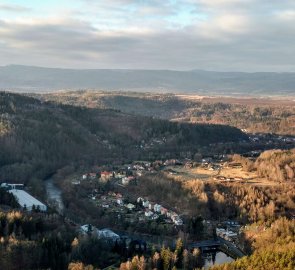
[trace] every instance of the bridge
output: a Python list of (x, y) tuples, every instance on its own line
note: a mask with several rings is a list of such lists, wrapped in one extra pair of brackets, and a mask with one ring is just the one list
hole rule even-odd
[(207, 240), (196, 242), (193, 243), (189, 245), (189, 248), (192, 249), (197, 248), (203, 251), (203, 250), (207, 249), (211, 249), (218, 248), (221, 244), (222, 243), (218, 240), (219, 239), (215, 240), (211, 239), (213, 240)]
[(215, 239), (202, 241), (196, 242), (190, 244), (189, 247), (191, 249), (197, 248), (201, 250), (201, 252), (212, 251), (219, 250), (230, 256), (234, 258), (240, 258), (246, 255), (243, 252), (231, 242), (228, 241), (220, 237), (218, 237)]

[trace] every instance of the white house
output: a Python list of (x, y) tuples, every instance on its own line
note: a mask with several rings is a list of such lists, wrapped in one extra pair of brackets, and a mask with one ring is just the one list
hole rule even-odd
[(135, 207), (135, 205), (130, 203), (129, 202), (126, 206), (126, 208), (130, 209), (128, 210), (133, 210)]
[(123, 205), (123, 200), (119, 198), (118, 200), (117, 198), (117, 204), (119, 205)]
[(124, 185), (128, 185), (130, 180), (129, 179), (128, 177), (123, 177), (122, 180), (122, 184)]
[(142, 204), (143, 207), (148, 208), (150, 203), (148, 200), (147, 201), (143, 201)]
[(154, 207), (154, 211), (160, 213), (161, 211), (161, 205), (157, 204), (155, 204)]
[(151, 211), (146, 211), (145, 214), (146, 217), (151, 217), (153, 214), (153, 212)]

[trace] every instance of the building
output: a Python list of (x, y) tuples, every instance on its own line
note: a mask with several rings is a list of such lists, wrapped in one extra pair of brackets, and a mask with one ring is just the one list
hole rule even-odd
[(18, 189), (23, 189), (24, 187), (24, 185), (22, 184), (15, 184), (5, 183), (1, 183), (0, 187), (3, 188), (8, 189), (6, 190), (15, 189), (17, 188)]
[(100, 238), (113, 241), (114, 242), (120, 240), (120, 236), (109, 229), (105, 228), (106, 229), (98, 230), (97, 229), (98, 237)]
[(155, 204), (154, 207), (154, 211), (160, 213), (161, 211), (161, 205), (157, 204)]
[(130, 203), (129, 202), (126, 206), (126, 208), (130, 209), (128, 210), (133, 210), (135, 207), (135, 205)]
[(32, 211), (34, 207), (36, 209), (37, 209), (41, 211), (47, 211), (47, 206), (39, 201), (28, 193), (26, 191), (22, 190), (13, 189), (8, 191), (14, 195), (21, 207), (27, 209), (28, 211)]
[(118, 200), (117, 198), (117, 204), (119, 205), (123, 205), (123, 201), (120, 197)]
[(168, 209), (167, 209), (163, 207), (161, 207), (161, 214), (166, 216), (168, 212)]
[(101, 174), (101, 180), (103, 181), (107, 181), (113, 177), (113, 173), (108, 171), (102, 171)]
[(129, 179), (128, 177), (123, 177), (122, 180), (122, 184), (124, 185), (128, 185), (130, 180)]
[(148, 208), (150, 203), (148, 200), (147, 201), (143, 201), (142, 204), (143, 207)]
[(95, 179), (97, 176), (97, 174), (95, 173), (88, 173), (89, 178), (91, 179)]
[(151, 211), (146, 211), (145, 214), (146, 217), (151, 217), (153, 214), (153, 212)]
[(80, 226), (80, 232), (83, 234), (93, 234), (95, 232), (96, 228), (90, 224), (87, 224)]

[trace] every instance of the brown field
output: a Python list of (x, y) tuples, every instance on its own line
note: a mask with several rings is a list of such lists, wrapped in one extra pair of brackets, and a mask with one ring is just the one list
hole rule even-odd
[(192, 180), (211, 181), (218, 182), (222, 183), (227, 181), (215, 180), (214, 181), (214, 177), (218, 176), (222, 176), (226, 178), (240, 178), (244, 179), (240, 181), (238, 180), (232, 180), (233, 184), (235, 182), (245, 183), (244, 184), (256, 186), (274, 186), (279, 184), (279, 182), (275, 182), (267, 180), (266, 178), (262, 178), (258, 176), (256, 172), (247, 172), (240, 168), (230, 168), (224, 167), (219, 170), (221, 171), (213, 171), (200, 167), (189, 169), (182, 167), (169, 167), (178, 174), (173, 175), (169, 175), (168, 172), (169, 177), (174, 179), (178, 181), (194, 181)]

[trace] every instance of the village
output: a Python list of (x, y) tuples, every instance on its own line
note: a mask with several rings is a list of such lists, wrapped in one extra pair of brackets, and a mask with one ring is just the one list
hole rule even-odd
[(153, 173), (159, 169), (159, 162), (152, 163), (150, 162), (136, 162), (132, 164), (125, 165), (113, 171), (102, 171), (99, 173), (90, 172), (82, 175), (80, 180), (73, 180), (72, 185), (79, 185), (83, 181), (92, 181), (96, 180), (102, 183), (110, 183), (123, 191), (122, 193), (120, 192), (109, 191), (103, 194), (96, 189), (91, 190), (93, 191), (88, 196), (89, 200), (98, 207), (105, 209), (106, 213), (116, 213), (118, 219), (126, 219), (132, 223), (150, 221), (157, 221), (172, 226), (183, 226), (183, 221), (178, 213), (167, 207), (162, 206), (159, 202), (150, 201), (148, 198), (138, 197), (133, 197), (130, 195), (123, 195), (125, 186), (130, 185), (134, 185), (138, 179), (146, 173)]
[[(185, 223), (187, 218), (182, 212), (178, 212), (173, 206), (151, 200), (147, 197), (143, 196), (134, 196), (125, 191), (129, 185), (136, 185), (145, 174), (154, 174), (161, 172), (165, 174), (169, 177), (193, 179), (198, 179), (201, 181), (209, 180), (214, 181), (240, 182), (249, 180), (237, 176), (233, 177), (219, 175), (222, 170), (237, 170), (236, 176), (241, 169), (241, 164), (231, 163), (225, 155), (214, 157), (204, 158), (199, 162), (186, 159), (182, 160), (172, 159), (161, 161), (150, 162), (144, 161), (136, 161), (131, 164), (126, 164), (112, 169), (114, 170), (105, 170), (105, 166), (100, 172), (87, 172), (72, 180), (72, 185), (80, 185), (86, 182), (97, 182), (117, 188), (109, 190), (103, 192), (97, 188), (93, 188), (87, 196), (90, 203), (103, 210), (105, 215), (110, 215), (116, 218), (118, 223), (124, 220), (132, 224), (155, 222), (161, 224), (172, 227), (176, 230), (180, 230)], [(236, 221), (226, 221), (227, 223), (214, 224), (217, 228), (217, 235), (231, 241), (235, 241), (237, 239), (240, 227)]]
[[(121, 165), (113, 165), (95, 166), (87, 170), (81, 170), (68, 177), (64, 184), (73, 188), (86, 190), (85, 199), (99, 212), (103, 212), (104, 217), (110, 217), (112, 224), (127, 224), (129, 236), (133, 234), (131, 228), (135, 229), (142, 228), (142, 230), (135, 230), (138, 234), (136, 240), (143, 241), (145, 233), (150, 234), (168, 232), (168, 236), (175, 235), (179, 232), (184, 231), (189, 219), (182, 209), (163, 201), (158, 201), (154, 196), (153, 200), (148, 194), (140, 194), (140, 189), (136, 195), (129, 191), (129, 187), (136, 187), (145, 175), (155, 175), (160, 174), (176, 181), (210, 181), (220, 183), (224, 185), (235, 183), (247, 185), (274, 185), (258, 177), (255, 172), (245, 172), (241, 163), (232, 160), (230, 155), (222, 154), (205, 156), (197, 153), (193, 158), (184, 158), (148, 161), (134, 161), (130, 163)], [(202, 220), (207, 237), (214, 235), (239, 246), (239, 236), (244, 228), (235, 220)], [(6, 189), (17, 198), (21, 208), (27, 211), (47, 211), (56, 205), (46, 201), (47, 206), (31, 195), (23, 185), (2, 183), (1, 187)], [(122, 235), (126, 237), (127, 230), (123, 231), (121, 226), (100, 225), (96, 224), (92, 225), (74, 221), (79, 233), (86, 234), (90, 233), (95, 236), (112, 242), (121, 241)], [(268, 144), (286, 142), (292, 145), (295, 138), (280, 136), (265, 137), (265, 135), (255, 134), (248, 137), (253, 144), (264, 143)], [(254, 160), (262, 151), (254, 150), (243, 155)], [(150, 147), (143, 143), (140, 147)], [(157, 141), (152, 143), (162, 143)]]

